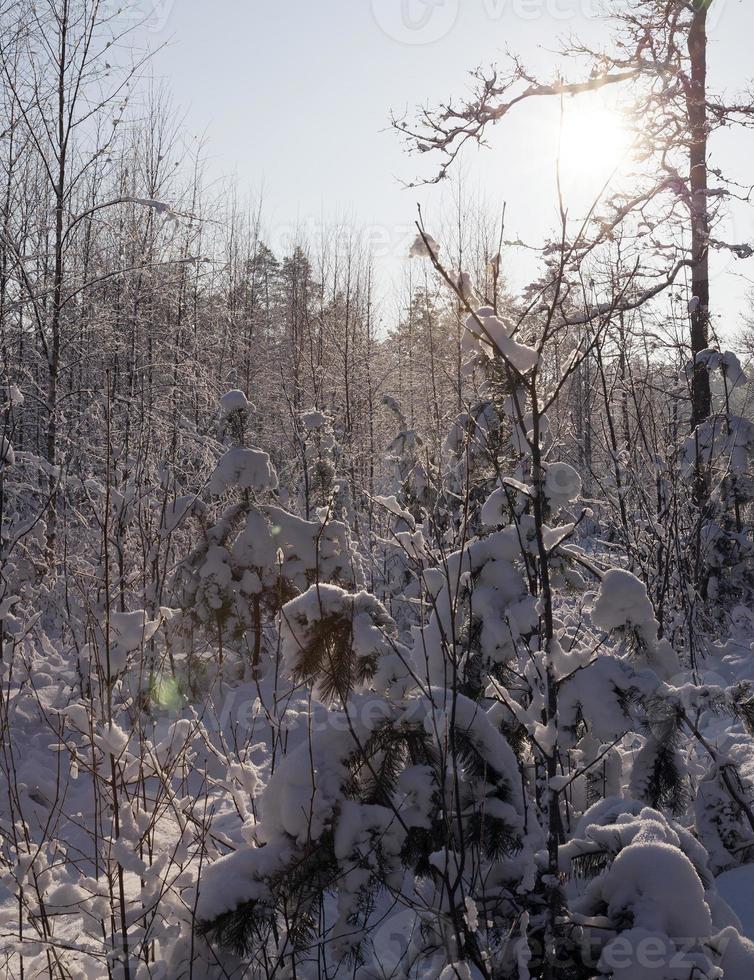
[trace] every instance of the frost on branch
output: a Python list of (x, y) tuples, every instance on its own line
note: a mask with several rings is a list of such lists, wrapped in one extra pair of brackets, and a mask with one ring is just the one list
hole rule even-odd
[(429, 235), (422, 236), (418, 234), (411, 247), (409, 254), (411, 258), (427, 258), (431, 256), (436, 257), (439, 255), (440, 247), (436, 241)]
[(512, 338), (510, 330), (490, 307), (482, 307), (473, 315), (469, 315), (465, 320), (466, 334), (465, 347), (482, 351), (488, 356), (500, 355), (505, 363), (521, 374), (525, 374), (534, 368), (540, 359), (535, 349), (519, 342)]
[(0, 471), (6, 468), (13, 467), (15, 464), (15, 456), (13, 447), (9, 439), (3, 435), (0, 435)]

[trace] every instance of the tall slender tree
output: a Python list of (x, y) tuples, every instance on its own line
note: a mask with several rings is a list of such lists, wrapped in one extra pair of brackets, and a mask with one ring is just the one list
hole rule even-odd
[[(744, 259), (754, 255), (752, 244), (728, 242), (712, 234), (725, 206), (737, 193), (734, 180), (709, 164), (709, 141), (719, 129), (734, 125), (748, 127), (754, 123), (754, 102), (748, 95), (732, 102), (710, 90), (707, 67), (709, 11), (716, 0), (642, 0), (629, 6), (613, 2), (605, 16), (611, 29), (609, 41), (601, 48), (571, 39), (562, 48), (566, 72), (572, 63), (583, 65), (582, 77), (572, 80), (559, 73), (551, 82), (534, 77), (516, 57), (508, 65), (474, 72), (476, 84), (472, 97), (422, 112), (414, 125), (402, 119), (394, 122), (416, 150), (440, 153), (441, 165), (433, 180), (445, 179), (465, 144), (483, 142), (489, 129), (518, 107), (545, 97), (581, 96), (607, 88), (619, 89), (618, 99), (634, 129), (637, 172), (630, 188), (612, 194), (592, 213), (587, 235), (571, 256), (574, 267), (586, 255), (609, 245), (620, 230), (623, 246), (633, 240), (636, 265), (628, 267), (633, 284), (616, 313), (635, 308), (667, 291), (686, 268), (691, 272), (689, 307), (690, 325), (688, 343), (694, 365), (690, 386), (690, 422), (693, 429), (708, 417), (711, 406), (709, 373), (699, 355), (710, 346), (710, 251), (727, 250)], [(643, 220), (652, 228), (652, 247), (631, 228)], [(583, 314), (588, 321), (600, 315), (598, 302)]]

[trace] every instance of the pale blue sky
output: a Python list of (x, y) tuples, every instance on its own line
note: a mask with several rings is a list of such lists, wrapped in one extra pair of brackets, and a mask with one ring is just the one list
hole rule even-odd
[[(211, 176), (235, 175), (241, 187), (253, 192), (264, 186), (266, 222), (273, 245), (285, 243), (297, 224), (314, 229), (324, 221), (346, 220), (372, 228), (380, 249), (383, 278), (399, 276), (417, 199), (422, 199), (429, 225), (440, 206), (439, 191), (402, 190), (398, 180), (414, 177), (420, 162), (407, 156), (395, 134), (388, 130), (389, 113), (463, 92), (467, 69), (496, 60), (508, 46), (535, 68), (545, 66), (559, 35), (570, 31), (596, 39), (603, 29), (594, 15), (598, 0), (216, 0), (141, 0), (141, 10), (154, 9), (147, 40), (152, 47), (169, 42), (155, 57), (154, 71), (168, 82), (178, 106), (185, 111), (189, 133), (207, 136)], [(530, 241), (545, 233), (554, 220), (553, 174), (557, 107), (543, 104), (534, 111), (512, 116), (490, 150), (470, 153), (465, 168), (470, 185), (482, 188), (491, 202), (507, 199), (509, 234)], [(754, 34), (754, 4), (745, 0), (713, 0), (711, 74), (713, 83), (731, 91), (743, 87), (754, 74), (751, 45)], [(754, 259), (749, 265), (727, 261), (717, 274), (725, 284), (724, 327), (735, 329), (748, 287), (740, 274), (754, 278)], [(734, 164), (741, 180), (753, 183), (754, 141), (745, 137), (738, 147), (728, 138), (714, 148), (718, 161)], [(752, 214), (737, 213), (731, 235), (742, 242), (754, 239)], [(569, 192), (578, 200), (578, 182), (573, 174)], [(595, 181), (593, 169), (582, 182)]]

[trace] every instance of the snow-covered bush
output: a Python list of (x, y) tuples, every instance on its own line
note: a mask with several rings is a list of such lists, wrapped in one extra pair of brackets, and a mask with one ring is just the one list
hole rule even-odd
[[(4, 80), (0, 149), (5, 195), (0, 252), (0, 975), (57, 980), (304, 980), (350, 975), (355, 980), (744, 980), (754, 976), (750, 915), (754, 833), (752, 457), (754, 432), (745, 373), (732, 352), (701, 350), (678, 380), (689, 314), (696, 347), (709, 312), (683, 294), (684, 259), (664, 284), (665, 260), (682, 255), (684, 235), (663, 246), (652, 217), (657, 195), (670, 201), (673, 222), (692, 200), (677, 173), (644, 196), (597, 201), (584, 227), (601, 226), (596, 240), (584, 236), (563, 199), (562, 226), (541, 251), (541, 275), (516, 297), (505, 290), (506, 230), (470, 208), (459, 185), (453, 243), (440, 245), (421, 228), (411, 251), (425, 284), (410, 281), (393, 323), (389, 304), (378, 309), (370, 255), (340, 233), (275, 257), (234, 202), (207, 217), (200, 177), (163, 181), (172, 135), (161, 97), (137, 127), (103, 115), (102, 88), (116, 50), (108, 34), (128, 11), (95, 29), (101, 5), (72, 0), (62, 4), (9, 3), (0, 18)], [(680, 112), (685, 47), (665, 58), (654, 23), (622, 52), (639, 52), (642, 81), (660, 64), (657, 86)], [(709, 5), (640, 0), (625, 17), (637, 30), (646, 10), (684, 26)], [(473, 102), (440, 118), (430, 143), (448, 122), (476, 140), (490, 118)], [(48, 110), (80, 91), (65, 155)], [(513, 79), (485, 78), (484, 100), (522, 81), (525, 97), (543, 94), (516, 62)], [(663, 163), (669, 168), (685, 137), (662, 116), (660, 130), (681, 141)], [(643, 215), (627, 236), (620, 227), (639, 202)], [(705, 379), (712, 379), (712, 406), (699, 410)], [(451, 253), (475, 272), (442, 265)]]
[(382, 674), (388, 669), (395, 647), (397, 660), (399, 655), (393, 622), (379, 602), (367, 592), (352, 594), (334, 585), (319, 584), (284, 605), (281, 615), (281, 650), (283, 665), (292, 681), (309, 683), (318, 698), (325, 702), (338, 698), (343, 705), (347, 704), (351, 694), (366, 685), (373, 685), (378, 671)]
[(214, 523), (202, 521), (202, 541), (180, 565), (176, 581), (181, 605), (189, 620), (205, 629), (221, 649), (226, 646), (258, 666), (264, 649), (275, 646), (274, 618), (288, 598), (306, 590), (313, 580), (354, 587), (361, 583), (361, 567), (345, 523), (331, 519), (324, 509), (319, 519), (308, 521), (273, 504), (278, 478), (267, 454), (241, 445), (230, 448), (219, 460), (209, 484), (209, 491), (227, 502)]
[[(259, 799), (259, 817), (246, 844), (209, 866), (199, 887), (198, 912), (205, 938), (228, 946), (259, 969), (308, 970), (317, 962), (348, 963), (365, 976), (375, 976), (383, 963), (381, 943), (388, 936), (389, 958), (404, 976), (423, 976), (450, 961), (488, 977), (552, 976), (553, 960), (569, 963), (567, 976), (629, 977), (640, 960), (613, 963), (619, 949), (642, 949), (651, 938), (669, 961), (685, 948), (678, 930), (685, 913), (672, 906), (674, 887), (687, 889), (692, 960), (712, 976), (725, 955), (727, 928), (737, 937), (735, 918), (720, 913), (704, 847), (650, 805), (681, 817), (689, 813), (693, 775), (714, 758), (694, 719), (700, 706), (744, 717), (745, 692), (674, 686), (680, 666), (670, 643), (663, 638), (645, 584), (624, 568), (599, 569), (573, 541), (575, 524), (551, 525), (547, 521), (578, 502), (581, 482), (572, 467), (543, 457), (553, 448), (533, 381), (514, 401), (512, 447), (521, 454), (514, 477), (504, 477), (480, 510), (491, 531), (447, 553), (425, 538), (401, 491), (379, 500), (396, 524), (394, 536), (410, 558), (420, 606), (402, 633), (375, 597), (321, 581), (282, 606), (280, 669), (290, 684), (305, 687), (312, 704), (304, 738), (285, 752)], [(658, 909), (642, 904), (654, 864), (664, 867), (669, 885), (657, 895)], [(561, 878), (572, 866), (577, 882), (587, 864), (598, 873), (585, 889)], [(751, 951), (739, 937), (735, 955), (746, 964)], [(586, 574), (600, 581), (596, 595), (588, 593)], [(733, 801), (730, 771), (724, 789)]]
[(301, 414), (300, 425), (303, 450), (302, 510), (307, 517), (313, 516), (320, 512), (326, 513), (330, 519), (345, 521), (351, 520), (353, 512), (349, 483), (342, 473), (342, 449), (336, 436), (333, 417), (327, 412), (312, 409)]
[[(475, 948), (481, 963), (488, 941), (498, 944), (509, 928), (516, 891), (532, 872), (532, 840), (528, 839), (519, 771), (515, 756), (484, 711), (463, 696), (436, 689), (426, 696), (415, 689), (398, 699), (366, 693), (352, 696), (345, 708), (329, 713), (314, 705), (309, 738), (283, 759), (264, 792), (252, 846), (226, 856), (206, 870), (199, 892), (198, 914), (206, 933), (249, 957), (260, 968), (263, 960), (305, 970), (316, 962), (320, 945), (334, 962), (349, 961), (370, 976), (379, 970), (383, 951), (378, 940), (387, 918), (399, 913), (393, 896), (402, 894), (401, 905), (416, 909), (421, 921), (411, 956), (411, 972), (422, 970), (457, 943), (449, 937), (444, 919), (460, 925), (464, 946)], [(475, 908), (485, 908), (485, 923), (470, 924)]]
[[(746, 533), (745, 512), (754, 499), (754, 422), (736, 409), (745, 407), (745, 401), (739, 397), (749, 382), (736, 355), (728, 351), (705, 350), (698, 354), (695, 363), (704, 365), (713, 380), (718, 379), (715, 411), (696, 428), (683, 445), (683, 475), (701, 481), (710, 489), (698, 532), (699, 567), (701, 576), (700, 588), (712, 598), (731, 605), (749, 592), (754, 584), (752, 573), (754, 550), (750, 534)], [(686, 365), (685, 377), (692, 375), (694, 365)]]
[(738, 937), (736, 918), (717, 894), (704, 849), (688, 831), (670, 822), (661, 812), (616, 797), (598, 803), (581, 817), (571, 841), (560, 849), (562, 867), (572, 875), (575, 895), (572, 905), (573, 923), (581, 931), (577, 941), (600, 976), (623, 980), (694, 976), (712, 979), (719, 976), (742, 980), (754, 966), (754, 944)]

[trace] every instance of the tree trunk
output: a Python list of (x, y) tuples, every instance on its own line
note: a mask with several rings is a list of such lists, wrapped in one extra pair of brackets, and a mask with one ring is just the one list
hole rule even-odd
[[(709, 234), (707, 152), (708, 135), (706, 101), (707, 61), (707, 18), (708, 0), (693, 0), (694, 12), (688, 38), (688, 46), (691, 68), (691, 79), (687, 89), (687, 100), (690, 134), (690, 186), (691, 198), (692, 270), (691, 350), (693, 359), (709, 346), (709, 309), (710, 297), (709, 274)], [(692, 378), (691, 403), (691, 424), (694, 429), (709, 416), (711, 408), (709, 372), (706, 367), (695, 363)]]
[(50, 468), (49, 483), (49, 500), (47, 531), (47, 547), (50, 558), (54, 560), (57, 531), (58, 505), (58, 475), (56, 469), (58, 465), (58, 383), (60, 367), (60, 337), (62, 318), (64, 271), (64, 220), (67, 142), (66, 121), (66, 82), (68, 14), (68, 4), (64, 3), (61, 16), (58, 79), (57, 134), (58, 163), (57, 182), (54, 188), (55, 200), (55, 227), (53, 305), (51, 321), (51, 332), (48, 356), (48, 377), (47, 404), (48, 416), (46, 453)]

